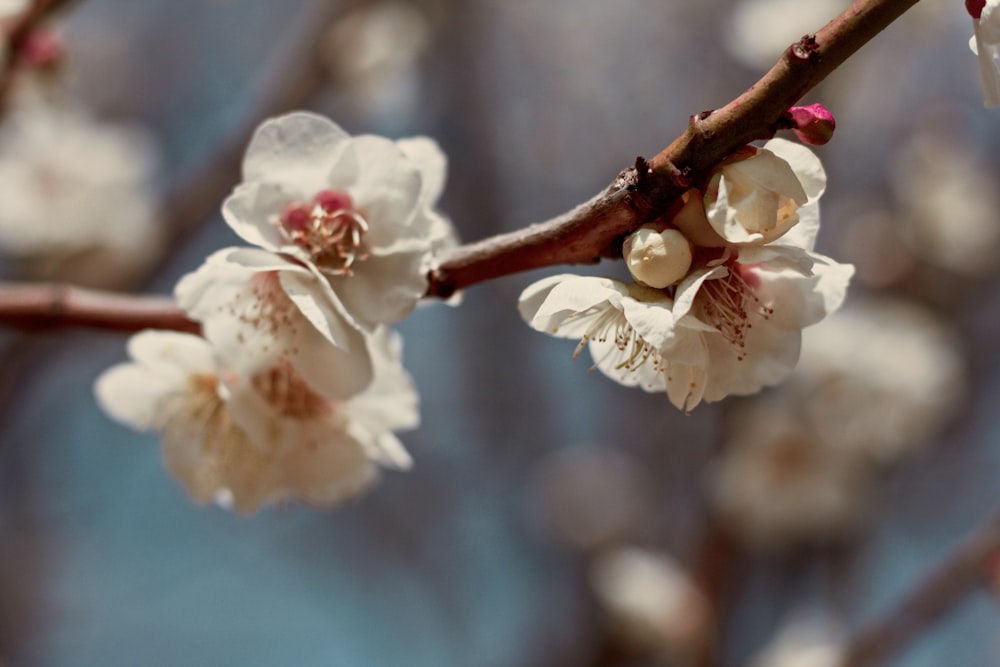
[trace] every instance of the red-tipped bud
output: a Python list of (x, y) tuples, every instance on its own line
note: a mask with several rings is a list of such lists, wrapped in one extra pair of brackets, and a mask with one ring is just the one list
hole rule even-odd
[(836, 124), (834, 117), (830, 111), (821, 104), (814, 104), (803, 107), (793, 107), (788, 111), (791, 121), (791, 128), (802, 143), (809, 145), (824, 145), (832, 138)]
[(986, 0), (965, 0), (965, 4), (967, 11), (973, 19), (979, 20), (986, 3)]

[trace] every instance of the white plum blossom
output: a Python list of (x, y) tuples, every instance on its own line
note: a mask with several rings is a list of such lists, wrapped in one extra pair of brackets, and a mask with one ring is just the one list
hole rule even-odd
[(692, 271), (676, 288), (673, 315), (676, 327), (698, 332), (702, 337), (706, 353), (704, 369), (707, 379), (703, 396), (706, 401), (718, 401), (728, 395), (747, 395), (782, 382), (790, 375), (798, 360), (803, 328), (817, 323), (842, 305), (853, 268), (795, 245), (763, 245), (728, 249), (719, 257)]
[(17, 108), (0, 129), (0, 252), (19, 260), (32, 277), (108, 286), (127, 279), (157, 256), (163, 234), (156, 223), (156, 197), (153, 185), (158, 159), (150, 136), (138, 128), (98, 123), (78, 112), (33, 104)]
[[(435, 250), (454, 242), (451, 226), (434, 208), (444, 184), (445, 159), (435, 143), (425, 137), (396, 141), (369, 135), (352, 137), (327, 118), (311, 113), (297, 112), (262, 123), (252, 139), (243, 160), (243, 181), (223, 203), (224, 220), (246, 241), (267, 250), (289, 256), (324, 278), (332, 288), (334, 312), (351, 326), (370, 332), (376, 325), (398, 321), (410, 313), (427, 289), (426, 275)], [(324, 290), (310, 307), (326, 307), (330, 294)], [(301, 293), (296, 303), (304, 304), (310, 296)]]
[(966, 6), (973, 18), (973, 34), (969, 44), (971, 49), (978, 57), (980, 75), (984, 90), (984, 104), (988, 109), (1000, 105), (1000, 72), (997, 61), (1000, 56), (1000, 0), (966, 0)]
[(760, 244), (773, 242), (801, 221), (818, 224), (818, 200), (825, 189), (826, 181), (825, 171), (815, 154), (803, 146), (783, 139), (771, 139), (760, 149), (746, 148), (751, 156), (728, 160), (715, 170), (706, 188), (704, 196), (705, 215), (712, 230), (729, 244)]
[(611, 279), (563, 274), (539, 280), (524, 290), (519, 301), (519, 309), (523, 319), (534, 329), (554, 336), (580, 340), (574, 358), (587, 346), (596, 367), (609, 377), (626, 386), (637, 386), (649, 392), (666, 391), (671, 402), (680, 409), (691, 409), (698, 404), (705, 389), (705, 347), (698, 333), (676, 327), (672, 310), (673, 301), (664, 291)]
[(731, 394), (750, 394), (787, 379), (799, 357), (802, 328), (816, 323), (842, 305), (853, 268), (810, 251), (817, 224), (805, 225), (785, 235), (782, 245), (736, 246), (716, 251), (714, 259), (704, 259), (675, 287), (660, 289), (603, 278), (560, 275), (540, 280), (523, 291), (519, 305), (522, 318), (535, 329), (555, 336), (581, 340), (577, 351), (588, 345), (597, 369), (625, 386), (638, 386), (649, 392), (666, 391), (674, 406), (689, 411), (703, 401), (717, 401)]
[(342, 398), (364, 389), (372, 380), (372, 368), (363, 334), (333, 315), (332, 308), (315, 307), (315, 301), (323, 296), (332, 301), (332, 291), (323, 279), (300, 264), (278, 255), (254, 248), (227, 248), (212, 254), (198, 270), (183, 277), (175, 288), (176, 301), (195, 320), (201, 323), (204, 335), (217, 350), (217, 354), (227, 366), (252, 367), (269, 358), (277, 358), (292, 365), (312, 385), (327, 397)]
[(97, 380), (96, 393), (101, 405), (112, 417), (137, 429), (162, 431), (164, 462), (198, 503), (214, 502), (248, 515), (266, 504), (296, 499), (315, 505), (330, 505), (356, 496), (378, 477), (378, 464), (405, 469), (411, 461), (392, 431), (417, 426), (417, 395), (400, 364), (400, 340), (381, 328), (368, 338), (375, 378), (363, 392), (338, 400), (317, 392), (288, 360), (272, 356), (269, 362), (259, 361), (253, 371), (228, 367), (207, 340), (190, 334), (148, 330), (133, 336), (128, 347), (132, 361), (112, 367)]

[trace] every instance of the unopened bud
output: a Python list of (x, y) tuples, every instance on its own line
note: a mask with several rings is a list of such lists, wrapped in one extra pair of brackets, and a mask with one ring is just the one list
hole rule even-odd
[(675, 229), (665, 229), (661, 231), (652, 226), (644, 226), (628, 237), (623, 247), (623, 254), (630, 273), (636, 280), (650, 287), (660, 289), (676, 283), (687, 275), (693, 259), (691, 245), (682, 233)]
[(809, 145), (824, 145), (832, 138), (836, 124), (834, 117), (830, 111), (821, 104), (814, 104), (803, 107), (793, 107), (788, 111), (791, 121), (791, 128), (802, 143)]

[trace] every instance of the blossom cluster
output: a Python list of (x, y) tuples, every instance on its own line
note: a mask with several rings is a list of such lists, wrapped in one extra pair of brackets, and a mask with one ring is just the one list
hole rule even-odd
[(671, 217), (657, 220), (640, 228), (625, 241), (623, 252), (633, 282), (564, 274), (543, 279), (524, 290), (519, 303), (521, 315), (535, 330), (580, 341), (574, 356), (588, 346), (596, 367), (614, 380), (652, 392), (665, 391), (676, 408), (690, 410), (703, 401), (717, 401), (730, 394), (750, 394), (786, 379), (798, 360), (802, 328), (815, 323), (841, 306), (853, 268), (812, 251), (819, 228), (818, 200), (825, 187), (825, 174), (817, 157), (803, 146), (775, 138), (760, 148), (746, 147), (717, 168), (702, 189), (691, 189), (683, 196), (683, 206)]
[(216, 502), (248, 514), (264, 504), (293, 499), (327, 505), (356, 495), (376, 478), (379, 466), (406, 469), (411, 459), (393, 432), (418, 425), (417, 394), (402, 364), (400, 339), (386, 326), (408, 315), (426, 290), (426, 273), (436, 249), (455, 242), (449, 222), (434, 209), (444, 184), (445, 158), (433, 142), (423, 137), (396, 141), (374, 136), (350, 136), (328, 119), (302, 111), (265, 122), (252, 138), (243, 162), (243, 181), (223, 203), (223, 216), (231, 228), (254, 247), (228, 247), (210, 256), (201, 267), (181, 279), (174, 290), (177, 302), (201, 327), (202, 336), (176, 332), (143, 331), (129, 342), (131, 361), (109, 369), (96, 383), (98, 399), (112, 416), (137, 428), (162, 430), (165, 463), (198, 502)]

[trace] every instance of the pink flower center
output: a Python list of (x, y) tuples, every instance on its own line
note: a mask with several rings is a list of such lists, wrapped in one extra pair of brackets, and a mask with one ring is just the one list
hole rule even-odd
[(324, 272), (336, 275), (352, 275), (355, 262), (363, 260), (368, 256), (363, 247), (363, 238), (369, 229), (366, 219), (354, 206), (350, 195), (346, 192), (327, 189), (316, 194), (311, 202), (291, 204), (275, 223), (288, 241), (298, 246), (308, 253), (314, 263)]
[(701, 286), (696, 297), (701, 317), (709, 324), (715, 327), (737, 350), (737, 360), (743, 360), (746, 356), (746, 340), (748, 332), (753, 326), (750, 318), (759, 317), (767, 321), (773, 314), (775, 309), (762, 303), (754, 290), (759, 281), (751, 266), (740, 264), (733, 259), (728, 259), (725, 264), (728, 274), (719, 278), (706, 280)]

